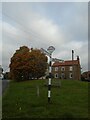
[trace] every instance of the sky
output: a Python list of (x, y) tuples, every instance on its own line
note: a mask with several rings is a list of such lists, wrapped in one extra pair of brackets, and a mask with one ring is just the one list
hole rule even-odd
[(55, 51), (53, 53), (53, 57), (56, 58), (66, 60), (71, 60), (72, 58), (71, 53), (73, 49), (74, 51), (74, 59), (77, 59), (77, 54), (80, 58), (80, 61), (82, 69), (82, 71), (87, 71), (88, 69), (88, 2), (4, 2), (0, 3), (0, 12), (3, 14), (0, 14), (0, 31), (2, 39), (2, 41), (0, 41), (0, 54), (2, 54), (2, 59), (0, 59), (0, 65), (1, 63), (6, 72), (8, 68), (10, 63), (10, 59), (13, 55), (17, 49), (24, 45), (28, 46), (29, 48), (33, 47), (34, 48), (44, 48), (46, 51), (49, 46), (53, 46), (55, 47)]

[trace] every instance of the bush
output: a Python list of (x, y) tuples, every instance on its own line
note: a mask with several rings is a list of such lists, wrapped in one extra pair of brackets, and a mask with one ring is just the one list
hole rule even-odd
[(85, 79), (81, 74), (81, 81), (85, 81)]

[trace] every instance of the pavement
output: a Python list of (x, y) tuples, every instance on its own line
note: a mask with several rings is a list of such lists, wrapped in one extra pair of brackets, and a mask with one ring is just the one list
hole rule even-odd
[(3, 79), (4, 80), (0, 80), (0, 95), (2, 95), (2, 94), (8, 86), (9, 85), (9, 81), (11, 80), (7, 80)]

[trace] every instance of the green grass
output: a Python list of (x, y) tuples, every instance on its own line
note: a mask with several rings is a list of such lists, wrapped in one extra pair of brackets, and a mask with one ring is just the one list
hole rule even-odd
[[(52, 87), (51, 90), (52, 91), (51, 96), (51, 102), (49, 105), (47, 99), (47, 93), (48, 89), (45, 85), (44, 87), (45, 80), (31, 80), (33, 81), (17, 82), (10, 82), (9, 88), (7, 89), (3, 95), (2, 101), (2, 117), (5, 118), (11, 118), (13, 117), (18, 118), (22, 117), (20, 118), (87, 118), (88, 116), (88, 82), (75, 81), (67, 80), (62, 80), (61, 83), (61, 87)], [(37, 86), (39, 86), (40, 94), (41, 95), (37, 96)]]
[[(3, 91), (0, 91), (0, 120), (2, 117), (2, 95), (1, 92)], [(2, 80), (0, 80), (0, 86), (2, 89)], [(1, 89), (0, 88), (0, 90), (1, 90)]]

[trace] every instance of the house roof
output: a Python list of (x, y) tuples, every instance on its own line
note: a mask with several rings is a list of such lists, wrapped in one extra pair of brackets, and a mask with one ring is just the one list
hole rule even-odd
[(57, 62), (53, 63), (52, 67), (53, 66), (54, 67), (63, 66), (67, 66), (70, 65), (68, 66), (73, 65), (78, 65), (80, 63), (78, 62), (80, 61), (76, 60), (71, 61), (73, 60), (69, 60), (67, 61), (61, 62)]

